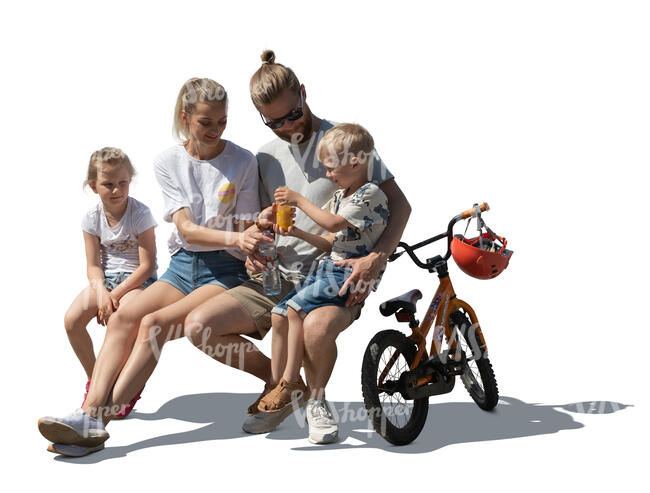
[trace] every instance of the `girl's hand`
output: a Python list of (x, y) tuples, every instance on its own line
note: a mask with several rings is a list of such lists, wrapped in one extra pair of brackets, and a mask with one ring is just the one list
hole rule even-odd
[(281, 205), (298, 206), (298, 202), (302, 196), (300, 194), (285, 187), (281, 187), (276, 190), (274, 196), (275, 202)]
[(100, 300), (97, 317), (97, 322), (101, 325), (106, 325), (109, 318), (115, 310), (112, 301), (110, 292), (106, 288), (102, 288), (104, 292), (100, 294)]

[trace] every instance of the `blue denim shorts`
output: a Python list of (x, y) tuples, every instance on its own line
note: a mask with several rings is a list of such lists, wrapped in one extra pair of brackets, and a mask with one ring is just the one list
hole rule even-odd
[(332, 260), (325, 259), (320, 264), (316, 272), (312, 274), (303, 282), (295, 288), (277, 305), (270, 312), (287, 317), (288, 306), (299, 313), (303, 318), (311, 311), (322, 306), (332, 305), (341, 307), (345, 306), (347, 295), (343, 297), (338, 295), (340, 289), (352, 271), (352, 267), (335, 266)]
[(249, 278), (245, 270), (244, 262), (236, 258), (224, 250), (219, 250), (203, 252), (193, 252), (181, 249), (172, 256), (168, 269), (159, 280), (170, 284), (186, 295), (202, 286), (211, 284), (216, 285), (229, 289), (237, 286)]
[[(112, 291), (128, 277), (133, 273), (131, 272), (114, 272), (110, 273), (104, 273), (104, 284), (106, 288), (110, 291)], [(145, 288), (154, 283), (158, 279), (155, 273), (140, 286), (143, 288)]]

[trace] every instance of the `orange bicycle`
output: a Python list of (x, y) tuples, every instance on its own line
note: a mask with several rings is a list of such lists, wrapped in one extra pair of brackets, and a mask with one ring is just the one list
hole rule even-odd
[[(490, 208), (485, 202), (456, 216), (450, 221), (447, 231), (412, 246), (400, 242), (401, 251), (393, 253), (388, 260), (392, 262), (406, 252), (417, 266), (438, 274), (440, 284), (428, 308), (422, 326), (416, 318), (416, 302), (423, 297), (419, 290), (413, 290), (383, 303), (379, 308), (383, 316), (395, 315), (399, 322), (407, 322), (412, 332), (408, 337), (398, 330), (387, 330), (377, 333), (367, 346), (362, 363), (362, 390), (366, 409), (376, 431), (389, 442), (398, 445), (408, 444), (417, 438), (427, 419), (429, 396), (444, 394), (453, 391), (456, 375), (460, 378), (472, 398), (482, 410), (492, 410), (497, 404), (499, 396), (496, 379), (488, 355), (486, 342), (475, 313), (469, 304), (457, 298), (449, 276), (447, 261), (451, 255), (462, 270), (473, 277), (488, 279), (495, 277), (507, 267), (512, 251), (505, 249), (506, 240), (492, 232), (482, 220), (481, 214)], [(443, 257), (438, 255), (423, 262), (415, 255), (414, 250), (447, 237), (447, 254)], [(468, 240), (462, 235), (453, 236), (453, 227), (459, 220), (476, 218), (479, 236)], [(427, 351), (426, 338), (435, 320), (431, 349)], [(448, 349), (442, 350), (444, 337)]]

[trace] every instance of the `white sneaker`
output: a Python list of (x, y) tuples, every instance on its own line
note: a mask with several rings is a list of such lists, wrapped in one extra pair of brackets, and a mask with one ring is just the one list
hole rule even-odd
[(311, 399), (307, 402), (306, 409), (306, 416), (309, 427), (309, 442), (316, 444), (326, 444), (338, 441), (338, 426), (325, 399)]
[(95, 447), (107, 440), (109, 436), (101, 419), (96, 419), (87, 415), (82, 409), (79, 409), (66, 416), (58, 418), (48, 416), (39, 419), (38, 424), (39, 430), (43, 436), (51, 442), (57, 444), (74, 445), (85, 447)]
[(47, 451), (57, 454), (72, 457), (82, 457), (94, 452), (104, 449), (104, 443), (94, 447), (85, 447), (74, 445), (70, 445), (55, 443), (53, 443), (48, 446)]

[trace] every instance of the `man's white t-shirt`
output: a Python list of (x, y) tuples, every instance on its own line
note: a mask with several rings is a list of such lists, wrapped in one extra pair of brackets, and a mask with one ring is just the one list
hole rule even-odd
[[(258, 167), (256, 158), (252, 153), (227, 140), (224, 150), (216, 157), (210, 160), (196, 159), (189, 154), (181, 142), (158, 155), (154, 161), (155, 175), (162, 189), (164, 204), (164, 221), (172, 222), (172, 214), (183, 208), (187, 208), (191, 219), (196, 225), (224, 231), (233, 231), (233, 220), (254, 220), (259, 212), (258, 175)], [(188, 244), (175, 227), (168, 242), (169, 250), (172, 255), (182, 248), (192, 252), (226, 250), (237, 258), (244, 259), (245, 255), (238, 249), (229, 249)]]
[[(82, 220), (82, 230), (100, 238), (100, 255), (102, 268), (105, 273), (132, 272), (136, 270), (139, 265), (138, 240), (140, 234), (157, 225), (148, 207), (134, 198), (129, 197), (126, 211), (116, 226), (110, 228), (101, 201), (88, 211)], [(156, 276), (157, 264), (152, 275)]]

